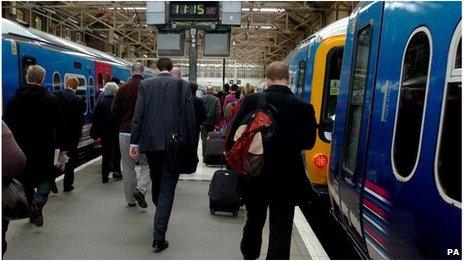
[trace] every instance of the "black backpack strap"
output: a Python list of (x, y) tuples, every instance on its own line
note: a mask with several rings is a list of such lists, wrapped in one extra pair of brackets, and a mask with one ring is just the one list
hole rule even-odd
[(258, 96), (258, 100), (257, 107), (258, 109), (262, 109), (265, 108), (266, 104), (267, 104), (266, 99), (266, 94), (264, 93), (259, 93)]

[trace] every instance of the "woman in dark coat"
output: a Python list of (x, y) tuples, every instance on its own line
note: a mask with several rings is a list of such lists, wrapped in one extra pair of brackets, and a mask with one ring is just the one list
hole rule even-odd
[(111, 111), (112, 103), (118, 89), (118, 85), (113, 82), (108, 82), (103, 89), (95, 109), (93, 123), (90, 132), (90, 136), (95, 140), (100, 139), (102, 143), (102, 183), (107, 183), (109, 180), (109, 173), (113, 171), (113, 179), (122, 179), (120, 167), (120, 162), (121, 156), (119, 146), (119, 128), (116, 121), (112, 116)]

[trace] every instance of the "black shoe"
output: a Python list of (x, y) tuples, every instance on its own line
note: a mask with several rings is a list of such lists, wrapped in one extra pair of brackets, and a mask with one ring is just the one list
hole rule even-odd
[(121, 173), (115, 172), (114, 171), (112, 175), (113, 179), (118, 180), (122, 180), (123, 177)]
[(68, 187), (65, 187), (63, 191), (64, 192), (69, 192), (73, 190), (74, 190), (74, 186), (72, 185)]
[(141, 192), (139, 188), (135, 188), (133, 192), (134, 197), (137, 201), (139, 206), (142, 208), (147, 208), (147, 202), (146, 202), (144, 194)]
[(102, 178), (102, 183), (108, 183), (109, 182), (109, 178)]
[(43, 220), (42, 209), (39, 205), (32, 203), (30, 209), (30, 223), (32, 223), (39, 227), (43, 226)]
[(50, 188), (51, 192), (56, 193), (58, 193), (58, 189), (55, 181), (54, 179), (50, 181)]
[(131, 207), (135, 207), (136, 205), (136, 203), (128, 203), (128, 206)]
[(168, 248), (169, 246), (169, 242), (165, 240), (161, 241), (158, 241), (154, 240), (152, 246), (154, 248), (154, 252), (156, 252), (158, 253)]

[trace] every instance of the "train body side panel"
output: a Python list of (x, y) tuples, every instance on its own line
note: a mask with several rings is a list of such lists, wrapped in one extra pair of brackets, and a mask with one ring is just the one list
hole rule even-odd
[(16, 91), (20, 84), (19, 65), (19, 59), (18, 55), (17, 44), (15, 41), (2, 39), (2, 65), (3, 69), (2, 78), (2, 94), (3, 110), (2, 114), (4, 113), (9, 101)]
[[(419, 258), (456, 258), (456, 256), (447, 256), (446, 249), (461, 249), (461, 209), (445, 202), (439, 194), (433, 175), (443, 93), (445, 84), (448, 53), (452, 35), (461, 18), (461, 3), (457, 2), (387, 2), (385, 6), (384, 23), (390, 25), (383, 27), (373, 114), (368, 147), (368, 156), (366, 164), (366, 184), (381, 184), (381, 188), (390, 195), (387, 204), (381, 204), (389, 214), (389, 222), (382, 227), (387, 231), (385, 236), (389, 244), (390, 258), (414, 259)], [(431, 33), (431, 60), (425, 106), (425, 112), (417, 166), (409, 180), (401, 182), (394, 174), (392, 156), (395, 119), (397, 111), (404, 50), (413, 31), (420, 27), (425, 27)]]
[(130, 79), (131, 75), (130, 74), (130, 69), (125, 67), (113, 66), (112, 67), (112, 76), (118, 77), (122, 82), (127, 83)]

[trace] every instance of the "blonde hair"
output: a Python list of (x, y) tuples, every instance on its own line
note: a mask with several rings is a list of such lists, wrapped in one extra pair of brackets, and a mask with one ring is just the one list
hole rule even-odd
[(247, 95), (255, 92), (255, 90), (253, 86), (251, 84), (247, 83), (243, 89), (244, 94)]
[(71, 76), (66, 78), (66, 88), (69, 88), (75, 90), (77, 89), (79, 84), (79, 81), (76, 77), (72, 76)]
[(31, 83), (42, 84), (44, 80), (45, 74), (45, 69), (42, 67), (38, 65), (30, 65), (27, 70), (26, 75), (26, 79), (28, 83)]
[(105, 96), (112, 96), (116, 95), (117, 92), (119, 87), (115, 82), (107, 82), (104, 87), (102, 91)]

